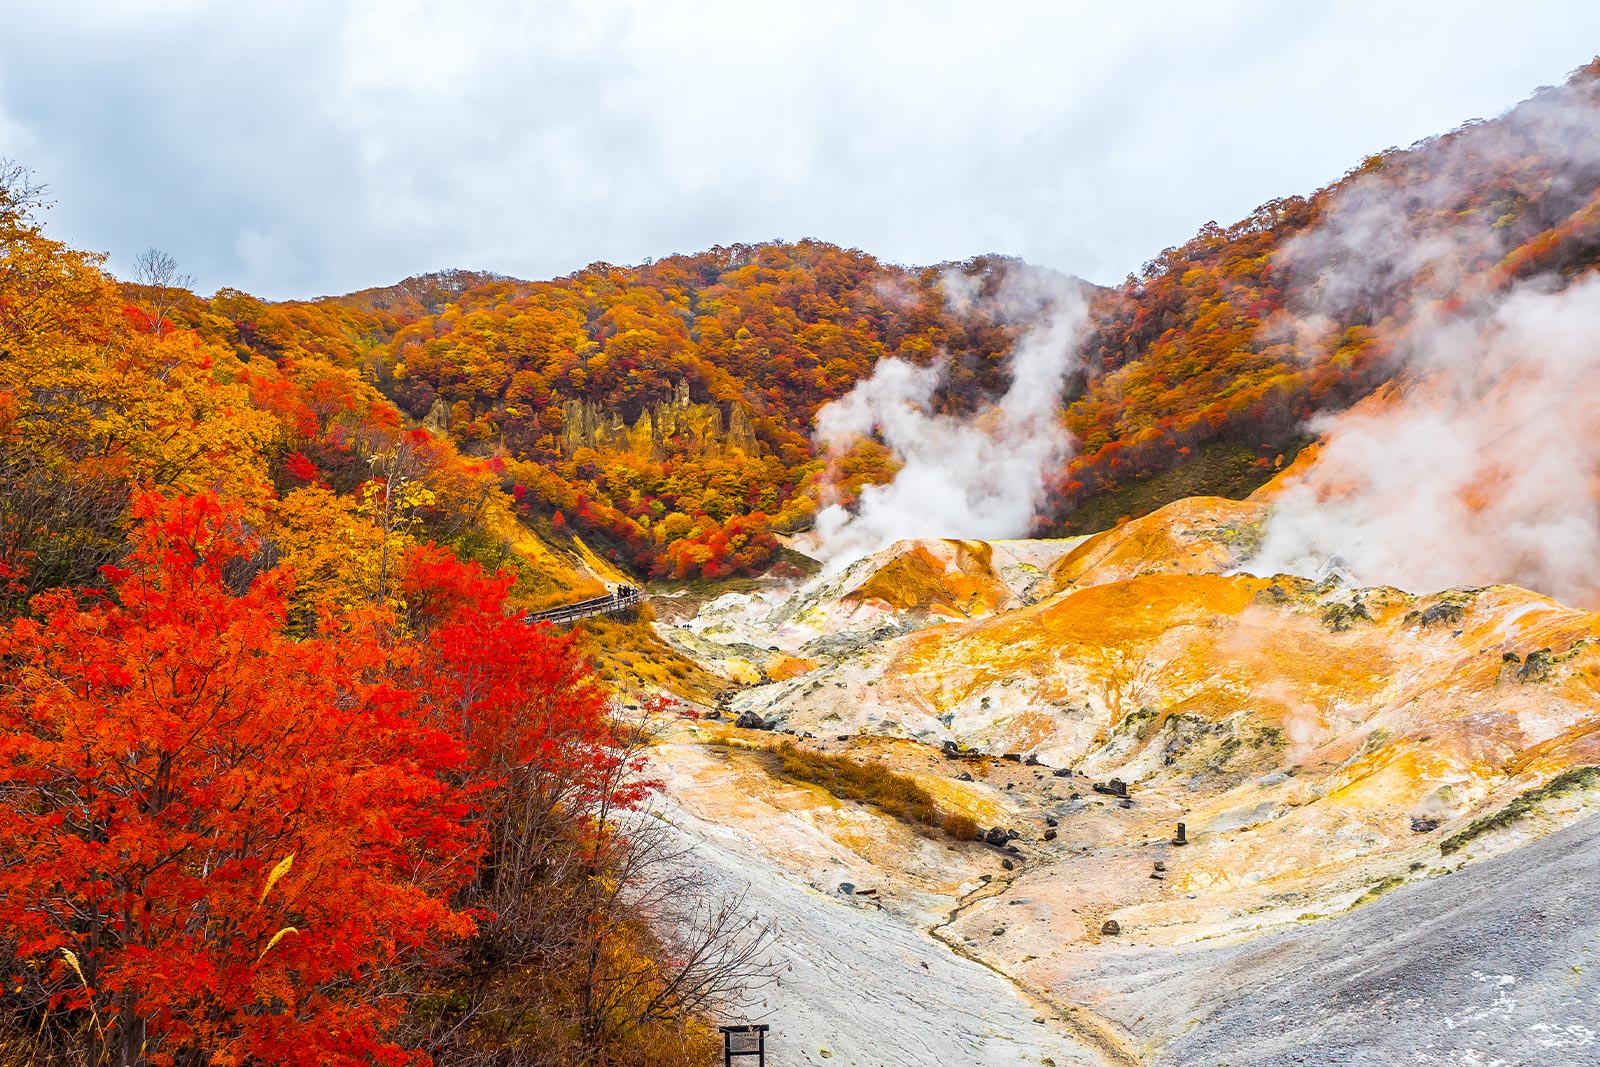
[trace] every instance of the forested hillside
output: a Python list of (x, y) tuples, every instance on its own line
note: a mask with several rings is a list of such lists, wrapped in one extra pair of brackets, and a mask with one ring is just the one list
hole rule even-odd
[[(458, 271), (312, 303), (266, 305), (226, 292), (192, 312), (199, 333), (249, 354), (307, 353), (346, 367), (485, 466), (538, 530), (588, 534), (614, 559), (657, 578), (758, 572), (775, 558), (773, 532), (803, 529), (816, 509), (825, 470), (810, 435), (817, 408), (849, 391), (883, 357), (948, 361), (942, 409), (964, 412), (1004, 386), (1006, 354), (1020, 329), (983, 300), (1018, 263), (994, 256), (939, 267), (905, 268), (816, 241), (725, 247), (630, 268), (597, 263), (564, 279), (532, 283)], [(1600, 178), (1591, 159), (1551, 155), (1550, 143), (1584, 128), (1572, 119), (1599, 106), (1600, 66), (1590, 65), (1564, 86), (1543, 91), (1506, 116), (1365, 160), (1341, 180), (1308, 196), (1272, 201), (1230, 227), (1208, 224), (1188, 243), (1164, 251), (1118, 287), (1094, 291), (1084, 349), (1089, 363), (1064, 399), (1064, 420), (1079, 442), (1043, 528), (1085, 530), (1194, 492), (1246, 493), (1290, 457), (1308, 415), (1350, 405), (1393, 373), (1389, 355), (1412, 321), (1448, 300), (1462, 282), (1499, 287), (1534, 274), (1582, 272), (1600, 259)], [(1453, 268), (1373, 279), (1357, 292), (1329, 286), (1328, 275), (1371, 249), (1295, 239), (1322, 230), (1332, 203), (1381, 198), (1378, 187), (1409, 189), (1408, 210), (1384, 222), (1394, 232), (1457, 245)], [(826, 472), (846, 503), (861, 483), (889, 477), (890, 459), (867, 444)], [(324, 476), (337, 477), (347, 457), (335, 446), (304, 453)], [(943, 281), (952, 270), (978, 283), (979, 300), (953, 300)]]

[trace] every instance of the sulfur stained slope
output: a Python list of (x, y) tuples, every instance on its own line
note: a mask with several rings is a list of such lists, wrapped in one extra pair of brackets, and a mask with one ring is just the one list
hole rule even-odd
[[(1299, 930), (1350, 930), (1370, 938), (1382, 926), (1344, 921), (1390, 898), (1448, 901), (1457, 895), (1436, 885), (1497, 856), (1512, 857), (1600, 809), (1600, 617), (1512, 585), (1452, 589), (1421, 596), (1390, 588), (1353, 588), (1334, 571), (1324, 581), (1234, 573), (1252, 548), (1270, 503), (1194, 498), (1074, 544), (981, 546), (968, 542), (909, 542), (741, 618), (740, 638), (760, 647), (763, 625), (780, 619), (809, 667), (740, 692), (730, 704), (814, 747), (840, 746), (954, 791), (975, 814), (1018, 835), (992, 854), (994, 880), (967, 894), (936, 929), (939, 940), (1049, 1001), (1108, 1014), (1140, 1056), (1182, 1064), (1189, 1049), (1239, 1062), (1295, 1063), (1292, 1041), (1252, 1060), (1222, 1037), (1185, 1026), (1212, 1015), (1228, 1028), (1243, 1009), (1204, 993), (1213, 946), (1263, 944), (1238, 976), (1266, 989)], [(1382, 998), (1331, 956), (1306, 988), (1330, 988), (1326, 1017), (1362, 1023)], [(927, 856), (886, 839), (871, 848), (872, 864), (913, 894)], [(1173, 1009), (1155, 1010), (1138, 976), (1146, 965), (1170, 977)], [(1466, 987), (1437, 994), (1467, 1012), (1480, 990)], [(1423, 976), (1427, 961), (1403, 955), (1394, 973)], [(1093, 789), (1116, 777), (1129, 786), (1127, 800)], [(1450, 1006), (1428, 1026), (1471, 1022)], [(1483, 966), (1504, 955), (1497, 945), (1483, 945)], [(1028, 559), (1032, 571), (1000, 565), (1001, 559)], [(1521, 1023), (1485, 1024), (1502, 1037)], [(822, 633), (843, 618), (857, 629)], [(1243, 1022), (1268, 1035), (1270, 1019)], [(805, 870), (805, 854), (779, 860)], [(1451, 941), (1442, 926), (1429, 944)], [(1382, 954), (1374, 942), (1352, 951)]]
[(1119, 581), (1147, 574), (1201, 574), (1224, 573), (1237, 567), (1259, 544), (1267, 506), (1256, 501), (1239, 501), (1216, 497), (1192, 497), (1173, 502), (1156, 511), (1083, 540), (1051, 569), (1048, 591), (1057, 592)]
[[(1182, 941), (1338, 912), (1376, 886), (1424, 874), (1441, 863), (1438, 841), (1570, 768), (1600, 763), (1600, 618), (1514, 587), (1458, 590), (1421, 598), (1390, 589), (1355, 590), (1298, 579), (1212, 574), (1150, 574), (1076, 589), (983, 620), (926, 627), (784, 682), (745, 691), (734, 703), (802, 734), (875, 733), (1037, 758), (1043, 787), (1030, 817), (1059, 819), (1057, 840), (1043, 844), (1020, 881), (1052, 906), (1043, 921), (1056, 945), (1097, 938), (1098, 923), (1115, 918), (1134, 939)], [(1186, 822), (1194, 839), (1161, 879), (1150, 879), (1153, 846)], [(1128, 810), (1090, 794), (1087, 779), (1130, 782), (1136, 798)], [(1054, 954), (1039, 953), (1029, 968), (1001, 953), (996, 962), (1033, 972), (1048, 986)], [(1074, 768), (1075, 778), (1049, 779), (1046, 768)], [(975, 931), (992, 917), (981, 907), (969, 917)]]

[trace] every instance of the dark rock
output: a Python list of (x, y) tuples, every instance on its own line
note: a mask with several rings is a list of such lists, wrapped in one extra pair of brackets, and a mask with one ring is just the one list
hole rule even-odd
[(1041, 766), (1040, 762), (1036, 755), (1030, 753), (1023, 761), (1025, 765), (1032, 766)]
[(1006, 831), (1009, 840), (1015, 840), (1017, 839), (1022, 835), (1016, 830), (1009, 827)]
[(1551, 649), (1543, 648), (1529, 653), (1524, 662), (1516, 673), (1517, 680), (1522, 683), (1545, 681), (1549, 676), (1552, 664), (1550, 658)]
[(1157, 872), (1152, 872), (1149, 877), (1155, 880), (1164, 880), (1164, 874)]
[(852, 735), (846, 734), (836, 735), (835, 740), (839, 742), (848, 742), (851, 738)]
[(1436, 604), (1420, 614), (1420, 621), (1423, 626), (1432, 626), (1441, 622), (1454, 623), (1461, 621), (1466, 611), (1462, 605), (1447, 602)]
[(1092, 789), (1096, 792), (1121, 798), (1128, 798), (1127, 784), (1120, 779), (1114, 778), (1105, 783), (1093, 782)]
[(1006, 845), (1011, 839), (1006, 829), (999, 827), (992, 827), (983, 836), (983, 840), (987, 843), (997, 847)]
[(1053, 816), (1046, 816), (1045, 821), (1046, 825), (1050, 827), (1054, 827), (1058, 826), (1058, 819)]
[(1020, 763), (1022, 760), (1022, 756), (1018, 753), (1008, 753), (1001, 754), (1001, 759), (1007, 761)]
[(1442, 819), (1435, 817), (1424, 817), (1412, 816), (1410, 822), (1411, 830), (1415, 833), (1427, 833), (1436, 829), (1441, 825)]
[(1046, 829), (1043, 835), (1043, 840), (1048, 842), (1056, 839), (1057, 835), (1057, 831), (1054, 829)]
[(971, 782), (976, 781), (970, 772), (963, 771), (955, 777), (958, 781)]
[(1003, 936), (1006, 932), (1006, 928), (1002, 927), (997, 927), (992, 932), (992, 936), (996, 937)]
[(1005, 852), (1010, 855), (1018, 857), (1023, 856), (1021, 851), (1016, 845), (1007, 845), (1005, 848)]
[(841, 882), (838, 887), (837, 891), (839, 895), (848, 896), (855, 894), (855, 884), (847, 882)]
[(1152, 868), (1156, 871), (1165, 871), (1166, 867), (1165, 863), (1161, 861), (1155, 861)]
[(1102, 924), (1101, 931), (1101, 935), (1119, 935), (1121, 932), (1120, 924), (1115, 920), (1107, 920)]
[(941, 743), (942, 754), (946, 759), (971, 761), (983, 758), (983, 753), (969, 748), (964, 745), (952, 740), (947, 740)]
[(1052, 772), (1054, 777), (1070, 777), (1072, 773), (1071, 769), (1067, 768), (1058, 768)]
[(1011, 790), (1015, 788), (1015, 783), (1007, 783), (1006, 788), (1007, 790)]
[(735, 726), (742, 729), (771, 730), (776, 726), (776, 722), (767, 722), (751, 711), (747, 710), (739, 715), (735, 722)]
[(1002, 867), (1007, 871), (1015, 871), (1015, 865), (1011, 859), (1002, 859)]
[(705, 713), (704, 718), (713, 721), (720, 721), (723, 717), (722, 711), (714, 709)]

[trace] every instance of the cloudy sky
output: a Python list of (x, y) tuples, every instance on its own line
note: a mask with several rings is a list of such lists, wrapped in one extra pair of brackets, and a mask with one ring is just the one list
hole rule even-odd
[(452, 265), (546, 278), (600, 259), (623, 264), (729, 242), (814, 236), (906, 263), (931, 263), (996, 250), (1111, 283), (1210, 218), (1229, 223), (1271, 197), (1311, 191), (1373, 152), (1497, 113), (1600, 52), (1600, 4), (1589, 0), (1386, 2), (923, 2), (357, 3), (7, 0), (0, 42), (0, 154), (30, 164), (55, 194), (51, 231), (79, 246), (107, 251), (118, 271), (151, 244), (173, 252), (206, 293), (225, 284), (279, 299), (342, 292)]

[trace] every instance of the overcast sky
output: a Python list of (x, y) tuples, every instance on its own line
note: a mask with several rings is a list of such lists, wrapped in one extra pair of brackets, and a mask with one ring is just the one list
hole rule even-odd
[(115, 271), (151, 244), (173, 253), (206, 293), (226, 284), (276, 299), (345, 292), (452, 265), (536, 278), (567, 273), (595, 260), (625, 263), (732, 242), (817, 237), (919, 265), (998, 251), (1111, 283), (1212, 218), (1227, 224), (1272, 197), (1308, 192), (1342, 174), (1366, 154), (1496, 114), (1600, 52), (1600, 4), (1591, 0), (1388, 2), (1017, 2), (589, 3), (81, 2), (8, 0), (0, 22), (0, 153), (31, 165), (59, 202), (48, 218), (55, 236), (109, 253)]

